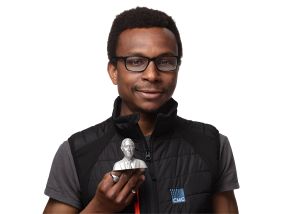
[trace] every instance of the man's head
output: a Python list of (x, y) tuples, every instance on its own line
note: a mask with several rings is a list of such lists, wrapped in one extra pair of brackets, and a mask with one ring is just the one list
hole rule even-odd
[(127, 138), (123, 140), (121, 144), (121, 149), (124, 154), (124, 156), (128, 159), (132, 159), (134, 152), (135, 147), (134, 142), (129, 138)]
[(181, 43), (179, 34), (175, 24), (171, 17), (160, 11), (144, 8), (136, 8), (124, 12), (117, 16), (113, 23), (108, 42), (108, 55), (109, 59), (108, 70), (111, 79), (114, 84), (118, 86), (118, 91), (122, 101), (121, 114), (125, 115), (137, 112), (149, 114), (155, 113), (162, 105), (170, 99), (175, 89), (177, 81), (177, 73), (179, 68), (182, 51)]
[(128, 29), (139, 28), (145, 28), (158, 27), (165, 28), (171, 31), (174, 35), (176, 39), (178, 50), (178, 56), (180, 60), (182, 56), (182, 47), (180, 35), (176, 25), (173, 19), (165, 13), (161, 11), (147, 8), (145, 7), (138, 7), (133, 9), (127, 10), (118, 15), (113, 22), (111, 28), (109, 35), (107, 44), (107, 48), (108, 58), (111, 63), (115, 63), (114, 56), (116, 56), (116, 50), (119, 37), (122, 32)]

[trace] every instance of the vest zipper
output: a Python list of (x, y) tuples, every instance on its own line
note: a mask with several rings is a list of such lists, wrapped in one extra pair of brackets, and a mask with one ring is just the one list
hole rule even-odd
[(146, 161), (150, 161), (151, 159), (151, 153), (147, 147), (146, 150), (147, 148), (145, 158)]
[(144, 143), (146, 152), (145, 153), (145, 160), (148, 162), (152, 161), (151, 160), (151, 146), (150, 142), (151, 136), (150, 137), (148, 140), (145, 138), (145, 136), (143, 136), (144, 138)]
[(148, 201), (148, 206), (150, 206), (148, 212), (153, 213), (158, 213), (158, 199), (157, 194), (158, 196), (157, 187), (157, 182), (154, 165), (152, 158), (153, 152), (153, 132), (148, 141), (145, 142), (146, 154), (145, 158), (147, 162), (148, 166), (148, 171), (150, 176), (151, 182), (150, 180), (151, 190), (150, 194), (149, 196), (150, 201), (150, 205)]
[(140, 130), (141, 136), (142, 136), (144, 140), (145, 156), (145, 160), (148, 167), (148, 168), (147, 172), (149, 177), (146, 179), (145, 184), (149, 186), (147, 191), (149, 195), (145, 196), (142, 198), (140, 198), (140, 206), (141, 212), (144, 212), (141, 210), (146, 209), (144, 211), (151, 213), (158, 213), (158, 201), (157, 194), (158, 194), (156, 189), (157, 187), (156, 180), (153, 163), (152, 156), (152, 144), (153, 136), (152, 138), (153, 132), (148, 141), (147, 141), (145, 137), (142, 133)]

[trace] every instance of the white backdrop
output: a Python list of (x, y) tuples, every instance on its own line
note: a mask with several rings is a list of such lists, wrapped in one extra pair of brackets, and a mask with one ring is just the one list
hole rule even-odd
[(68, 1), (0, 1), (0, 93), (1, 97), (0, 114), (0, 157), (1, 175), (0, 189), (1, 213), (41, 213), (48, 199), (43, 194), (53, 157), (59, 145), (73, 133), (102, 121), (111, 115), (113, 99), (117, 96), (116, 87), (111, 84), (106, 71), (107, 60), (106, 51), (107, 36), (114, 16), (122, 11), (140, 5), (162, 10), (174, 17), (182, 36), (184, 56), (179, 76), (178, 87), (173, 97), (179, 102), (179, 114), (186, 118), (213, 124), (230, 139), (236, 161), (241, 188), (235, 192), (241, 213), (286, 213), (299, 212), (299, 145), (300, 104), (299, 100), (300, 16), (300, 7), (298, 1), (268, 1), (262, 0), (240, 1), (141, 1)]

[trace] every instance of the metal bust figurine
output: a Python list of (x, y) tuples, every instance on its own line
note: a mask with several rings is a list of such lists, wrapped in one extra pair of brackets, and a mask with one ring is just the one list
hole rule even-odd
[(142, 160), (133, 158), (135, 147), (134, 143), (130, 138), (126, 138), (122, 141), (121, 145), (121, 149), (124, 154), (124, 158), (114, 164), (113, 171), (127, 170), (130, 169), (142, 169), (147, 168), (147, 167), (146, 163)]

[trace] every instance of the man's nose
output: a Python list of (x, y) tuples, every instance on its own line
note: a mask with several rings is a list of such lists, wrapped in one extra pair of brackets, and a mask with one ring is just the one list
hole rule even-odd
[(143, 71), (143, 76), (141, 77), (145, 80), (147, 80), (151, 82), (154, 82), (158, 80), (160, 75), (159, 71), (158, 71), (154, 62), (155, 61), (150, 61), (147, 68)]

